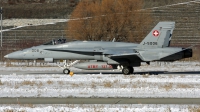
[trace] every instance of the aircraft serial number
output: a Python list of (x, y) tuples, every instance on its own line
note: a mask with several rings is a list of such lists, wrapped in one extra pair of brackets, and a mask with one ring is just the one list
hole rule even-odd
[(32, 52), (39, 52), (39, 49), (32, 49)]
[(143, 45), (157, 45), (157, 42), (144, 42)]

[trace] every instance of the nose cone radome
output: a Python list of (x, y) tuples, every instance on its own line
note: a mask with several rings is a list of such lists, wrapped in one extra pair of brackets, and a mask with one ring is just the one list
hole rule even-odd
[(5, 55), (4, 58), (8, 58), (8, 55)]
[(23, 53), (21, 51), (18, 51), (11, 53), (4, 56), (4, 58), (11, 59), (23, 59)]

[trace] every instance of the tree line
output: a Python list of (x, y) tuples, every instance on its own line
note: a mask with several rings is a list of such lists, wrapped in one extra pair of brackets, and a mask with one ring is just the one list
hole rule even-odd
[(150, 11), (146, 10), (141, 10), (145, 3), (141, 0), (81, 0), (72, 13), (70, 19), (73, 19), (72, 20), (68, 22), (66, 33), (72, 37), (72, 38), (80, 40), (89, 40), (93, 41), (98, 40), (109, 41), (115, 38), (117, 42), (118, 41), (125, 41), (134, 42), (141, 41), (141, 40), (146, 33), (144, 33), (149, 25), (150, 23), (151, 25), (152, 17)]

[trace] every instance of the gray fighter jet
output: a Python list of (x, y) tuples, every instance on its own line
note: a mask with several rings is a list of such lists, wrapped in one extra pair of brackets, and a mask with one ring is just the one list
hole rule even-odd
[[(126, 75), (133, 73), (134, 71), (133, 67), (137, 67), (141, 65), (141, 62), (145, 62), (149, 65), (151, 61), (174, 61), (186, 58), (192, 57), (192, 48), (169, 47), (173, 31), (175, 27), (175, 22), (159, 22), (152, 30), (144, 39), (140, 44), (133, 43), (117, 42), (93, 41), (81, 41), (63, 42), (62, 40), (58, 41), (52, 41), (46, 44), (25, 49), (11, 53), (3, 57), (10, 59), (39, 60), (43, 60), (47, 62), (53, 62), (56, 60), (97, 60), (93, 61), (75, 64), (74, 67), (91, 70), (98, 70), (115, 69), (119, 66), (122, 67), (122, 73)], [(65, 66), (63, 72), (63, 73), (68, 74), (70, 73), (70, 69)], [(59, 42), (61, 44), (55, 44)]]

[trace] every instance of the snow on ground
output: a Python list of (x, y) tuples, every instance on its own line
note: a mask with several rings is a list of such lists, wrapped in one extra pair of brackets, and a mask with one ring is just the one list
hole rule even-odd
[(34, 26), (41, 25), (54, 24), (60, 22), (66, 22), (69, 20), (67, 19), (6, 19), (4, 20), (3, 21), (3, 26), (13, 26), (17, 27), (22, 26), (32, 26), (32, 25)]
[(28, 104), (26, 105), (0, 105), (0, 111), (3, 112), (13, 112), (18, 111), (22, 112), (26, 111), (31, 112), (41, 112), (39, 111), (46, 112), (54, 111), (57, 112), (67, 112), (65, 111), (74, 112), (145, 112), (143, 111), (152, 112), (196, 112), (200, 111), (200, 106), (198, 105), (167, 105), (143, 104), (131, 105), (133, 104), (128, 104), (118, 105), (120, 104), (113, 105), (109, 104), (105, 105), (94, 104), (86, 105), (87, 104), (81, 105), (74, 104), (66, 105), (36, 105)]
[[(200, 98), (200, 74), (193, 74), (187, 75), (183, 74), (177, 75), (176, 74), (172, 75), (163, 74), (161, 75), (135, 75), (125, 76), (121, 74), (101, 74), (103, 73), (95, 74), (80, 74), (76, 74), (72, 77), (68, 75), (56, 74), (40, 74), (36, 71), (55, 71), (62, 70), (57, 67), (5, 67), (5, 65), (0, 66), (0, 71), (7, 71), (11, 70), (13, 73), (9, 75), (5, 75), (0, 73), (0, 93), (1, 97), (151, 97), (156, 98), (160, 97), (183, 98)], [(200, 71), (199, 62), (177, 62), (173, 63), (154, 63), (150, 66), (143, 65), (135, 70), (138, 71), (149, 70), (154, 71), (166, 71), (181, 71), (184, 73), (184, 71)], [(14, 72), (16, 71), (35, 71), (39, 74), (18, 75)]]
[(169, 75), (147, 76), (138, 76), (108, 75), (102, 75), (98, 74), (92, 75), (74, 75), (73, 77), (65, 75), (56, 75), (58, 74), (50, 75), (44, 75), (40, 74), (34, 75), (18, 75), (13, 74), (9, 75), (0, 75), (0, 93), (1, 97), (151, 97), (156, 98), (161, 97), (191, 98), (200, 98), (200, 75), (189, 75), (185, 76)]
[(2, 30), (2, 32), (8, 31), (24, 27), (33, 26), (46, 25), (51, 24), (55, 24), (59, 22), (66, 22), (70, 19), (5, 19), (7, 20), (3, 20), (3, 26), (13, 26), (13, 28), (5, 29)]

